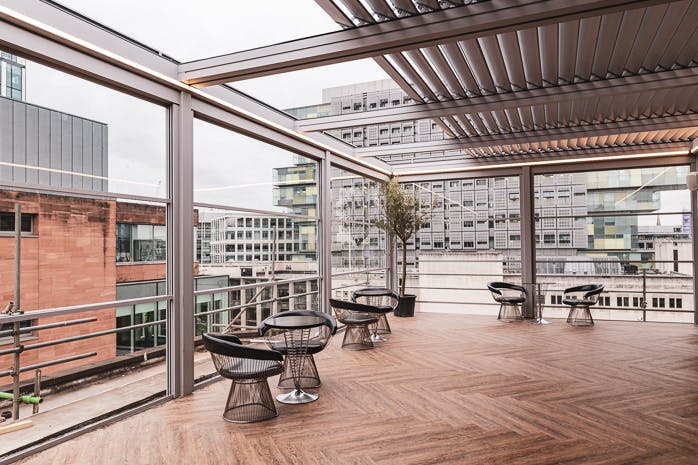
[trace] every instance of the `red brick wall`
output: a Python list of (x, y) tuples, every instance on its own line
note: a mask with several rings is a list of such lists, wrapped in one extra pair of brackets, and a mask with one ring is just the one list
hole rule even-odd
[[(116, 279), (115, 244), (116, 205), (114, 201), (87, 199), (54, 195), (0, 191), (0, 212), (13, 212), (15, 202), (20, 202), (23, 213), (35, 213), (34, 237), (22, 237), (21, 270), (21, 307), (26, 311), (115, 300)], [(41, 371), (46, 374), (115, 356), (115, 335), (107, 335), (26, 352), (22, 354), (22, 366), (52, 359), (97, 351), (96, 357), (45, 368)], [(115, 309), (105, 310), (40, 319), (39, 324), (96, 316), (98, 321), (73, 326), (40, 331), (35, 333), (38, 339), (26, 341), (24, 345), (107, 329), (115, 328)], [(14, 278), (14, 238), (5, 235), (0, 238), (0, 307), (4, 308), (8, 301), (13, 300)], [(11, 356), (0, 357), (0, 367), (11, 367)], [(0, 384), (9, 384), (10, 378), (0, 378)], [(23, 378), (33, 377), (33, 373), (27, 373)], [(11, 346), (2, 344), (3, 349)]]

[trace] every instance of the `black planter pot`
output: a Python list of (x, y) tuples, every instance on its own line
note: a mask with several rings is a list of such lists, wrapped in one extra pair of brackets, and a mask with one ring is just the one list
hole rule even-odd
[(394, 312), (395, 317), (413, 317), (415, 308), (416, 300), (416, 295), (403, 295), (405, 296), (400, 296), (397, 308)]

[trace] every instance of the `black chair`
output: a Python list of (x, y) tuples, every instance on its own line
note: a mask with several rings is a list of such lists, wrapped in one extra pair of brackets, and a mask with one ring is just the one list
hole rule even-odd
[[(325, 319), (325, 323), (322, 327), (313, 328), (310, 337), (306, 354), (301, 362), (300, 371), (301, 388), (320, 388), (321, 382), (314, 358), (314, 354), (318, 353), (326, 347), (337, 330), (337, 324), (334, 317), (326, 313), (308, 310), (284, 311), (283, 315), (316, 316)], [(263, 321), (258, 328), (259, 335), (265, 337), (270, 348), (284, 355), (283, 371), (279, 379), (278, 388), (295, 388), (292, 372), (292, 367), (289, 361), (287, 344), (282, 335), (282, 331), (268, 327)]]
[[(563, 304), (570, 306), (570, 311), (566, 322), (572, 326), (593, 326), (594, 322), (589, 307), (597, 303), (602, 292), (605, 286), (598, 284), (587, 284), (568, 288), (564, 290)], [(575, 296), (580, 293), (583, 293), (581, 299)]]
[(279, 374), (283, 371), (282, 354), (273, 350), (260, 349), (243, 346), (239, 338), (234, 335), (205, 333), (203, 339), (205, 348), (210, 352), (215, 368), (221, 376), (232, 380), (232, 382), (223, 416), (226, 421), (237, 423), (246, 423), (270, 419), (278, 415), (268, 383), (266, 378)]
[[(355, 302), (378, 307), (384, 310), (379, 316), (379, 321), (375, 326), (373, 340), (377, 339), (376, 334), (390, 334), (391, 330), (387, 316), (387, 314), (393, 311), (397, 308), (399, 301), (399, 295), (395, 292), (387, 289), (375, 288), (364, 288), (352, 292), (351, 300)], [(386, 308), (390, 308), (389, 312)]]
[(507, 321), (523, 321), (523, 316), (521, 305), (526, 301), (527, 293), (525, 288), (521, 286), (504, 282), (490, 282), (487, 286), (496, 302), (500, 303), (500, 307), (498, 315), (498, 320)]
[(371, 349), (374, 347), (368, 327), (378, 322), (380, 311), (377, 307), (351, 302), (333, 299), (330, 299), (330, 304), (336, 316), (338, 321), (346, 326), (345, 333), (342, 344), (342, 348), (350, 350), (362, 350)]

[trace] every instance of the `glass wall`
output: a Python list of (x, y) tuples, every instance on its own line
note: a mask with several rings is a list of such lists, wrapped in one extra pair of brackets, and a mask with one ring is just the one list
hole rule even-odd
[[(194, 189), (196, 228), (197, 281), (206, 280), (206, 286), (197, 285), (196, 335), (209, 331), (230, 332), (243, 335), (253, 334), (260, 322), (271, 314), (290, 309), (318, 309), (318, 228), (317, 223), (318, 201), (318, 163), (308, 158), (289, 152), (206, 122), (195, 120), (194, 129)], [(197, 355), (196, 378), (205, 377), (214, 371), (206, 353)]]
[[(22, 383), (32, 384), (39, 372), (26, 367), (41, 365), (41, 375), (56, 382), (50, 392), (45, 391), (36, 422), (53, 425), (53, 430), (42, 429), (42, 435), (68, 428), (131, 403), (164, 395), (167, 386), (164, 342), (168, 300), (166, 295), (167, 261), (167, 109), (2, 51), (0, 57), (7, 74), (3, 75), (0, 102), (0, 260), (0, 307), (24, 311), (16, 323), (3, 323), (0, 333), (0, 367), (12, 367), (17, 346), (24, 346), (19, 357)], [(0, 453), (38, 439), (34, 433), (24, 431), (12, 437), (3, 436)], [(11, 391), (14, 379), (2, 368), (0, 378), (3, 391)], [(74, 394), (67, 394), (67, 387), (84, 391), (79, 410), (74, 407)], [(15, 211), (21, 209), (21, 236), (15, 237)], [(10, 333), (15, 324), (25, 330), (17, 342)], [(22, 405), (19, 418), (32, 416), (32, 408)], [(2, 401), (0, 410), (11, 410), (10, 402)], [(22, 247), (18, 258), (15, 252), (18, 239)], [(90, 368), (92, 375), (81, 376), (81, 370)], [(19, 279), (19, 296), (13, 289)], [(31, 330), (40, 324), (44, 329)]]
[(376, 226), (376, 222), (381, 216), (380, 183), (338, 168), (333, 168), (331, 172), (331, 182), (330, 186), (332, 217), (331, 224), (332, 293), (334, 298), (350, 300), (352, 291), (362, 287), (386, 287), (387, 254), (387, 240), (385, 232)]
[(520, 190), (518, 177), (475, 178), (447, 179), (405, 184), (404, 188), (418, 196), (422, 208), (431, 208), (430, 221), (407, 244), (407, 279), (406, 292), (417, 294), (417, 311), (428, 312), (441, 312), (497, 315), (498, 308), (487, 290), (487, 284), (492, 281), (504, 281), (521, 284), (521, 249)]
[(693, 321), (692, 224), (690, 194), (685, 185), (688, 166), (670, 166), (543, 175), (535, 176), (535, 215), (538, 281), (551, 283), (546, 296), (546, 312), (552, 316), (565, 316), (568, 308), (562, 304), (564, 289), (580, 284), (601, 283), (605, 290), (593, 312), (595, 318), (653, 321)]

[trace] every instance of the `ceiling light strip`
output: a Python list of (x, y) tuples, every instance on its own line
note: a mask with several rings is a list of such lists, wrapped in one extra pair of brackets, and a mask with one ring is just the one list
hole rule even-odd
[(32, 18), (4, 6), (0, 5), (0, 15), (22, 26), (40, 30), (49, 35), (69, 43), (78, 48), (88, 50), (103, 59), (105, 58), (112, 62), (116, 62), (129, 69), (137, 71), (155, 80), (182, 91), (190, 93), (205, 101), (225, 108), (236, 114), (268, 127), (313, 146), (332, 153), (344, 159), (388, 176), (393, 174), (388, 170), (375, 166), (349, 154), (338, 150), (279, 124), (261, 117), (219, 98), (215, 97), (185, 83), (133, 61)]
[(524, 162), (471, 166), (456, 168), (394, 172), (395, 176), (415, 176), (437, 174), (444, 174), (466, 172), (488, 170), (492, 170), (530, 166), (537, 166), (567, 164), (596, 162), (629, 159), (651, 158), (653, 157), (668, 156), (689, 155), (688, 150), (678, 150), (674, 151), (654, 152), (649, 153), (625, 155), (605, 156), (581, 158), (560, 159), (552, 160)]

